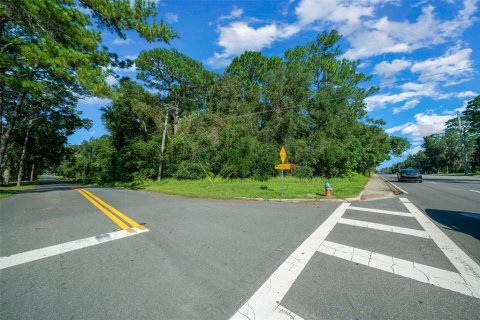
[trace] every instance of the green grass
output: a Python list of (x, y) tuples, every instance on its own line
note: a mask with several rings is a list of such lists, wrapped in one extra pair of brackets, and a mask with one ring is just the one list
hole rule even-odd
[(33, 183), (28, 182), (24, 182), (20, 187), (16, 187), (16, 183), (11, 183), (7, 185), (0, 185), (0, 199), (5, 198), (20, 192), (24, 190), (32, 189), (38, 184), (35, 182), (31, 182)]
[[(166, 179), (159, 181), (154, 181), (150, 180), (134, 184), (116, 184), (116, 186), (122, 186), (149, 191), (193, 197), (227, 199), (240, 197), (255, 198), (315, 199), (318, 200), (325, 199), (324, 192), (324, 186), (327, 179), (323, 178), (302, 179), (291, 177), (286, 177), (284, 183), (284, 193), (282, 197), (281, 193), (281, 178), (272, 178), (266, 181), (259, 181), (251, 179), (217, 179), (189, 180)], [(333, 189), (332, 198), (340, 199), (357, 196), (363, 189), (369, 178), (361, 175), (354, 175), (348, 178), (336, 178), (328, 179)]]

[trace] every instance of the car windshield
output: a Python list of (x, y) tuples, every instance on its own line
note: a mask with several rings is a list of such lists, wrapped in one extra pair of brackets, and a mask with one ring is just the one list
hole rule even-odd
[(417, 174), (417, 171), (413, 169), (404, 169), (400, 171), (402, 174)]

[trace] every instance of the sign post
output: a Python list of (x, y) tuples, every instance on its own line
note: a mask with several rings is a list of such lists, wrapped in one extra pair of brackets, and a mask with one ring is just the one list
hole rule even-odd
[(284, 170), (281, 170), (281, 195), (283, 199), (284, 189)]
[(281, 195), (283, 198), (284, 190), (284, 171), (285, 169), (290, 170), (290, 166), (289, 164), (285, 164), (286, 156), (287, 156), (285, 148), (282, 146), (280, 153), (279, 153), (282, 165), (276, 165), (274, 169), (281, 170)]

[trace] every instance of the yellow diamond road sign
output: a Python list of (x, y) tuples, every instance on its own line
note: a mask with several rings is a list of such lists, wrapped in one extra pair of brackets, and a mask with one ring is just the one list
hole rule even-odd
[(285, 161), (287, 155), (284, 147), (283, 146), (279, 154), (280, 156), (280, 157), (282, 164), (286, 162)]

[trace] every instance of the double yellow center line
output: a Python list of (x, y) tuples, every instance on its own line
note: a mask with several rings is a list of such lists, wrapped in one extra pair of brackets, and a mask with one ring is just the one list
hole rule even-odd
[(126, 215), (115, 208), (111, 206), (87, 190), (82, 188), (76, 188), (75, 190), (81, 194), (103, 213), (113, 221), (118, 227), (131, 233), (136, 232), (131, 228), (137, 228), (141, 230), (145, 230), (145, 227), (144, 227)]

